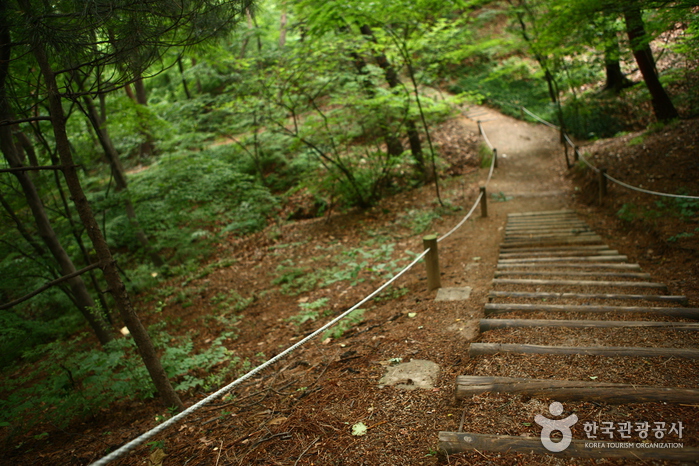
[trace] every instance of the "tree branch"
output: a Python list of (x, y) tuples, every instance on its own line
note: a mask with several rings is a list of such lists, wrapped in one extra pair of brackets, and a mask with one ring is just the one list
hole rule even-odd
[(96, 268), (100, 267), (102, 263), (94, 263), (84, 268), (70, 274), (61, 277), (45, 284), (37, 289), (26, 295), (8, 303), (0, 305), (0, 310), (8, 309), (27, 300), (56, 285), (64, 282)]

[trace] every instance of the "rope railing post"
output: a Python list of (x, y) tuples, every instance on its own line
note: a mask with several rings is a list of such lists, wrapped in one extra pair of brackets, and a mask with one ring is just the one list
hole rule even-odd
[(488, 217), (487, 200), (486, 186), (483, 186), (478, 189), (480, 189), (481, 197), (481, 213), (483, 218), (484, 218)]
[(494, 168), (498, 168), (498, 158), (497, 149), (495, 148), (493, 148)]
[(604, 199), (607, 195), (607, 188), (606, 169), (601, 168), (598, 173), (599, 198), (599, 205), (603, 205)]
[(425, 256), (425, 262), (427, 274), (428, 290), (431, 291), (441, 287), (440, 271), (437, 241), (437, 235), (428, 235), (423, 238), (424, 249), (428, 252)]

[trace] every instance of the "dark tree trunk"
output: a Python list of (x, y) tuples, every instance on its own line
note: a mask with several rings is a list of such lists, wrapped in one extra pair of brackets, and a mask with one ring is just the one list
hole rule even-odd
[(650, 47), (648, 43), (641, 11), (637, 3), (633, 1), (626, 6), (624, 13), (625, 23), (628, 36), (634, 57), (638, 65), (647, 87), (652, 98), (652, 103), (656, 117), (659, 121), (668, 121), (679, 117), (678, 113), (660, 81), (656, 70), (655, 63)]
[[(109, 162), (112, 174), (115, 181), (115, 190), (117, 193), (129, 190), (128, 189), (126, 174), (118, 154), (109, 135), (106, 125), (101, 119), (94, 101), (88, 95), (84, 95), (84, 99), (87, 109), (88, 117), (97, 135), (99, 141)], [(133, 204), (127, 194), (124, 200), (125, 211), (130, 224), (134, 229), (136, 237), (139, 242), (146, 252), (155, 267), (162, 268), (165, 264), (161, 257), (151, 248), (148, 238), (138, 222)]]
[[(36, 223), (38, 233), (44, 243), (57, 262), (63, 275), (68, 275), (78, 271), (70, 257), (64, 249), (51, 225), (37, 190), (34, 184), (26, 172), (22, 171), (13, 172), (19, 183), (23, 192)], [(104, 320), (103, 315), (97, 311), (97, 307), (81, 277), (77, 276), (68, 282), (79, 309), (90, 325), (102, 345), (106, 344), (113, 339), (108, 323)], [(11, 38), (7, 23), (5, 5), (0, 3), (0, 120), (10, 119), (12, 114), (7, 97), (5, 85), (8, 76), (11, 53)], [(14, 143), (10, 125), (0, 126), (0, 149), (11, 168), (18, 168), (24, 166), (21, 162)]]
[(177, 62), (185, 94), (187, 99), (191, 99), (192, 98), (190, 92), (188, 88), (188, 85), (184, 75), (184, 68), (183, 66), (181, 57), (178, 57)]
[[(425, 182), (431, 181), (431, 175), (427, 169), (425, 162), (420, 139), (416, 124), (412, 119), (408, 118), (406, 122), (407, 133), (412, 155), (417, 165), (417, 169), (422, 175)], [(379, 67), (384, 71), (385, 77), (388, 84), (391, 89), (398, 87), (402, 84), (395, 69), (387, 58), (385, 54), (377, 52), (374, 55), (374, 59)], [(361, 25), (360, 30), (371, 42), (376, 43), (376, 39), (370, 26), (366, 25)]]
[[(146, 158), (152, 156), (154, 152), (154, 146), (151, 134), (148, 128), (148, 124), (142, 117), (138, 117), (141, 121), (142, 133), (145, 139), (143, 143), (140, 146), (140, 158)], [(139, 73), (134, 81), (134, 83), (136, 102), (140, 105), (146, 107), (148, 103), (147, 100), (147, 95), (143, 79)]]
[[(45, 82), (47, 99), (57, 151), (64, 168), (65, 179), (78, 213), (100, 261), (105, 278), (124, 322), (132, 335), (146, 367), (165, 405), (170, 407), (185, 408), (174, 390), (161, 364), (151, 340), (134, 309), (110, 251), (82, 188), (74, 163), (66, 130), (65, 119), (60, 94), (54, 73), (51, 67), (44, 45), (37, 41), (32, 42), (33, 52)], [(19, 4), (29, 18), (33, 16), (29, 0), (19, 0)]]
[[(400, 156), (404, 150), (403, 146), (399, 138), (391, 132), (388, 124), (383, 124), (380, 129), (387, 148), (387, 153), (392, 156)], [(367, 80), (363, 78), (367, 75), (366, 64), (365, 60), (356, 52), (351, 52), (351, 56), (356, 69), (362, 80), (365, 93), (372, 99), (376, 93), (371, 83)]]

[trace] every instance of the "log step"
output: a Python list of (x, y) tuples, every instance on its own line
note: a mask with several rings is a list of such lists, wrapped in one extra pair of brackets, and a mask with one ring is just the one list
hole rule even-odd
[(537, 276), (549, 276), (553, 275), (558, 276), (594, 277), (617, 278), (626, 278), (649, 279), (651, 278), (650, 274), (644, 273), (635, 273), (631, 272), (627, 273), (621, 272), (617, 273), (613, 272), (573, 272), (564, 270), (562, 271), (539, 272), (533, 271), (496, 271), (494, 277), (499, 277), (516, 275)]
[(575, 261), (584, 262), (626, 262), (629, 258), (624, 255), (613, 254), (607, 255), (601, 254), (603, 255), (587, 256), (557, 257), (521, 258), (499, 259), (498, 264), (533, 263), (549, 263)]
[(596, 244), (604, 242), (600, 236), (574, 237), (570, 236), (559, 236), (561, 237), (543, 238), (539, 239), (533, 238), (524, 240), (501, 243), (501, 248), (509, 248), (530, 247), (546, 245), (551, 245), (584, 244)]
[(519, 453), (526, 455), (533, 453), (560, 457), (595, 458), (628, 458), (635, 464), (641, 460), (662, 460), (695, 462), (699, 455), (699, 448), (692, 447), (674, 448), (614, 448), (614, 445), (606, 447), (613, 442), (602, 442), (592, 448), (588, 447), (590, 440), (572, 440), (571, 444), (564, 450), (554, 455), (544, 447), (539, 436), (530, 437), (452, 432), (441, 431), (439, 435), (439, 450), (444, 454), (450, 455), (470, 451), (484, 452)]
[(545, 286), (596, 286), (619, 287), (631, 287), (661, 289), (667, 289), (666, 284), (651, 282), (638, 282), (616, 281), (579, 280), (553, 280), (531, 279), (516, 279), (496, 278), (492, 280), (493, 285), (501, 285), (505, 284), (512, 285), (529, 285), (534, 286), (538, 285)]
[(612, 357), (681, 357), (691, 359), (699, 359), (699, 350), (695, 349), (677, 348), (626, 347), (585, 347), (563, 346), (554, 346), (523, 344), (485, 343), (471, 343), (468, 352), (469, 357), (502, 353), (533, 354), (578, 355), (588, 355)]
[(526, 233), (537, 234), (542, 233), (555, 232), (559, 234), (569, 233), (572, 234), (577, 234), (585, 232), (593, 232), (587, 225), (580, 223), (560, 224), (556, 223), (554, 224), (547, 224), (532, 226), (533, 225), (513, 226), (509, 226), (505, 228), (506, 236), (515, 235), (520, 235)]
[(561, 257), (578, 256), (582, 257), (591, 256), (619, 256), (618, 250), (604, 249), (603, 250), (575, 251), (564, 251), (530, 252), (501, 252), (499, 256), (500, 259), (528, 258), (545, 257)]
[(575, 293), (525, 292), (491, 291), (488, 296), (490, 298), (516, 298), (539, 299), (589, 299), (632, 300), (641, 300), (661, 302), (670, 302), (686, 304), (688, 300), (686, 296), (655, 295), (633, 294), (597, 294)]
[(626, 313), (658, 314), (660, 315), (680, 317), (696, 320), (699, 320), (699, 308), (663, 307), (610, 306), (572, 305), (540, 304), (521, 304), (499, 303), (486, 303), (484, 311), (485, 315), (490, 315), (516, 311), (533, 312), (545, 311), (546, 312), (564, 312), (597, 313), (617, 312)]
[(589, 381), (577, 381), (481, 376), (464, 376), (457, 376), (456, 383), (456, 399), (461, 400), (470, 396), (486, 392), (521, 394), (533, 397), (540, 397), (552, 399), (559, 401), (597, 401), (616, 404), (650, 402), (684, 403), (691, 404), (699, 403), (699, 389), (685, 389), (670, 387), (660, 387)]
[(559, 320), (537, 319), (480, 319), (480, 331), (485, 332), (491, 330), (505, 328), (529, 328), (534, 327), (577, 328), (658, 328), (670, 330), (695, 331), (699, 331), (699, 323), (679, 322), (635, 321), (586, 320)]
[(508, 213), (508, 219), (517, 218), (525, 218), (545, 216), (558, 215), (576, 215), (576, 211), (569, 209), (560, 209), (558, 210), (548, 211), (526, 212)]
[[(523, 252), (541, 252), (564, 251), (578, 251), (601, 250), (605, 250), (610, 249), (608, 245), (602, 244), (596, 245), (589, 245), (567, 246), (538, 247), (528, 248), (518, 248), (514, 250), (514, 252), (518, 253)], [(513, 253), (513, 251), (506, 251), (501, 251), (501, 253)]]
[(620, 270), (634, 270), (641, 271), (641, 266), (637, 264), (621, 263), (546, 263), (498, 263), (497, 267), (498, 269), (511, 268), (545, 268), (549, 269), (554, 268), (575, 268), (579, 269), (588, 268), (615, 269)]
[(514, 234), (508, 234), (505, 238), (505, 244), (525, 240), (547, 240), (551, 238), (583, 238), (598, 237), (595, 232), (587, 231), (578, 231), (574, 230), (569, 232), (565, 231), (561, 232), (553, 232), (549, 234), (545, 233), (526, 233), (526, 232)]

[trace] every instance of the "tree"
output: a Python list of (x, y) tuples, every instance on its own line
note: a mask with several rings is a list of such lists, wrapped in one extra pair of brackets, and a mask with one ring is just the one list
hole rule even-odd
[(679, 115), (661, 83), (657, 72), (652, 52), (649, 44), (650, 40), (646, 32), (640, 6), (637, 0), (630, 0), (624, 3), (624, 9), (623, 13), (631, 49), (652, 98), (652, 103), (656, 117), (661, 121), (668, 121), (679, 117)]
[[(182, 408), (182, 402), (172, 388), (148, 335), (133, 307), (113, 257), (83, 191), (70, 146), (63, 103), (65, 98), (79, 98), (82, 93), (73, 91), (70, 77), (77, 73), (89, 75), (98, 67), (111, 68), (111, 78), (104, 89), (112, 90), (138, 79), (150, 66), (159, 62), (168, 48), (194, 45), (230, 28), (249, 5), (247, 1), (186, 0), (181, 2), (146, 0), (135, 3), (125, 0), (85, 4), (68, 0), (49, 3), (17, 0), (16, 4), (0, 3), (0, 22), (4, 36), (3, 49), (7, 77), (22, 71), (12, 69), (11, 53), (13, 46), (22, 49), (21, 55), (32, 56), (41, 76), (40, 87), (35, 90), (47, 103), (56, 149), (68, 189), (79, 216), (91, 241), (113, 298), (123, 320), (132, 335), (152, 379), (165, 404)], [(23, 101), (17, 100), (16, 114), (30, 117), (30, 109), (21, 107)], [(20, 14), (9, 15), (9, 9)]]

